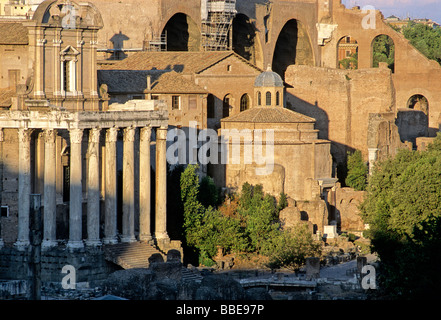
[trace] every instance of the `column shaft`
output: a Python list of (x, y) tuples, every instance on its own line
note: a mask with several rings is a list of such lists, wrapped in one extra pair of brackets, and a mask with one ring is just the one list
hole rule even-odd
[(135, 241), (134, 228), (135, 201), (134, 192), (134, 152), (135, 130), (132, 126), (124, 129), (123, 164), (123, 204), (122, 235), (121, 242), (131, 242)]
[(57, 245), (56, 238), (56, 173), (55, 166), (56, 168), (55, 141), (56, 134), (55, 130), (48, 129), (44, 131), (45, 146), (44, 155), (44, 229), (44, 236), (42, 246), (44, 248), (48, 248)]
[(117, 156), (117, 150), (116, 145), (118, 132), (118, 128), (111, 128), (106, 131), (105, 158), (105, 216), (104, 237), (103, 242), (106, 244), (112, 244), (117, 243), (117, 170), (116, 166)]
[(18, 237), (15, 245), (19, 248), (27, 247), (30, 243), (29, 235), (30, 221), (30, 203), (31, 183), (30, 150), (30, 142), (32, 130), (28, 129), (24, 129), (18, 129), (19, 147), (19, 161), (18, 184), (18, 197), (20, 200), (18, 203)]
[(86, 243), (89, 245), (96, 246), (101, 244), (99, 237), (100, 217), (100, 207), (99, 168), (99, 151), (100, 129), (91, 129), (89, 132), (88, 161), (88, 172), (87, 205), (87, 228), (88, 238)]
[(151, 127), (147, 127), (140, 130), (140, 156), (139, 175), (140, 185), (139, 187), (140, 191), (139, 207), (140, 213), (139, 240), (144, 241), (149, 241), (152, 239), (151, 234), (151, 221), (150, 223), (151, 215), (151, 177), (150, 154), (151, 131)]
[(169, 238), (166, 229), (166, 224), (167, 220), (166, 213), (167, 187), (167, 175), (166, 152), (166, 144), (167, 128), (160, 127), (162, 128), (157, 128), (156, 135), (156, 204), (155, 227), (155, 238), (158, 240), (168, 240)]
[(82, 236), (82, 149), (82, 144), (83, 130), (79, 129), (72, 129), (69, 131), (70, 135), (70, 196), (69, 219), (69, 237), (68, 248), (79, 248), (83, 247)]

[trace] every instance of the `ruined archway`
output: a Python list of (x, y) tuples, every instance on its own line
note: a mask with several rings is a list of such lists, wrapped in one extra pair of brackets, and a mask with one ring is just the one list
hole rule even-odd
[(169, 19), (162, 32), (162, 35), (166, 37), (167, 41), (167, 51), (200, 51), (201, 35), (200, 30), (195, 22), (187, 15), (183, 13), (177, 13)]
[(423, 95), (419, 94), (416, 94), (409, 98), (409, 99), (407, 103), (407, 108), (415, 110), (423, 111), (427, 116), (429, 112), (429, 102), (427, 98)]
[(261, 46), (257, 35), (257, 31), (255, 27), (247, 16), (243, 14), (237, 14), (233, 21), (233, 51), (235, 52), (255, 65), (262, 67), (263, 61), (263, 55)]
[(395, 46), (394, 42), (390, 36), (382, 34), (374, 38), (372, 42), (372, 67), (378, 68), (380, 63), (387, 63), (388, 68), (394, 73), (395, 69)]
[(280, 33), (277, 40), (273, 57), (272, 65), (272, 69), (284, 79), (284, 75), (286, 70), (289, 65), (297, 64), (298, 65), (314, 65), (314, 56), (312, 47), (307, 30), (304, 24), (297, 20), (292, 19), (285, 24)]
[(341, 69), (358, 69), (358, 42), (353, 37), (349, 36), (343, 36), (339, 41), (337, 45), (337, 67)]

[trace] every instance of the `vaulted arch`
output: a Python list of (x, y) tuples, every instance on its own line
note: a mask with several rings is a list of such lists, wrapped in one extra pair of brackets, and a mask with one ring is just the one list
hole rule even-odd
[(272, 70), (278, 73), (283, 79), (286, 70), (289, 65), (314, 65), (314, 55), (312, 46), (308, 32), (304, 24), (298, 20), (292, 19), (287, 21), (280, 33), (277, 40), (274, 52), (272, 64)]
[(199, 51), (201, 43), (201, 33), (199, 28), (195, 21), (189, 16), (183, 13), (177, 13), (171, 17), (166, 24), (161, 34), (166, 37), (167, 41), (167, 51)]

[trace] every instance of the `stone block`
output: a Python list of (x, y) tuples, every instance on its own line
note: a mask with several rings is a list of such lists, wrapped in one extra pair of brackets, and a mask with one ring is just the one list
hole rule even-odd
[(337, 237), (337, 226), (335, 225), (326, 225), (328, 226), (324, 226), (324, 237), (327, 239), (332, 239), (336, 237)]
[(319, 277), (320, 273), (320, 258), (316, 257), (308, 257), (310, 258), (306, 258), (305, 266), (306, 272), (306, 277), (309, 279), (315, 279)]

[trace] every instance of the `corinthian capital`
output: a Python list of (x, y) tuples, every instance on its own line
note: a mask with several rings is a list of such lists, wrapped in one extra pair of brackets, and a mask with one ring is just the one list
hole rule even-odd
[(134, 142), (135, 140), (135, 133), (136, 131), (134, 127), (128, 127), (124, 129), (124, 141), (127, 142)]
[(71, 129), (70, 131), (69, 129), (70, 138), (70, 142), (74, 144), (78, 144), (82, 142), (83, 134), (83, 129)]
[(97, 128), (94, 128), (89, 130), (89, 142), (94, 143), (99, 143), (100, 139), (100, 137), (101, 129)]
[(117, 142), (118, 130), (118, 128), (114, 127), (107, 129), (106, 134), (106, 142)]
[(151, 139), (151, 131), (152, 131), (151, 127), (145, 127), (140, 129), (140, 140), (145, 141), (150, 141)]
[(30, 141), (31, 135), (33, 130), (32, 129), (24, 128), (19, 128), (18, 130), (18, 134), (19, 142), (23, 142), (26, 143)]
[(44, 132), (44, 139), (45, 143), (54, 143), (55, 141), (56, 131), (53, 129), (45, 129)]

